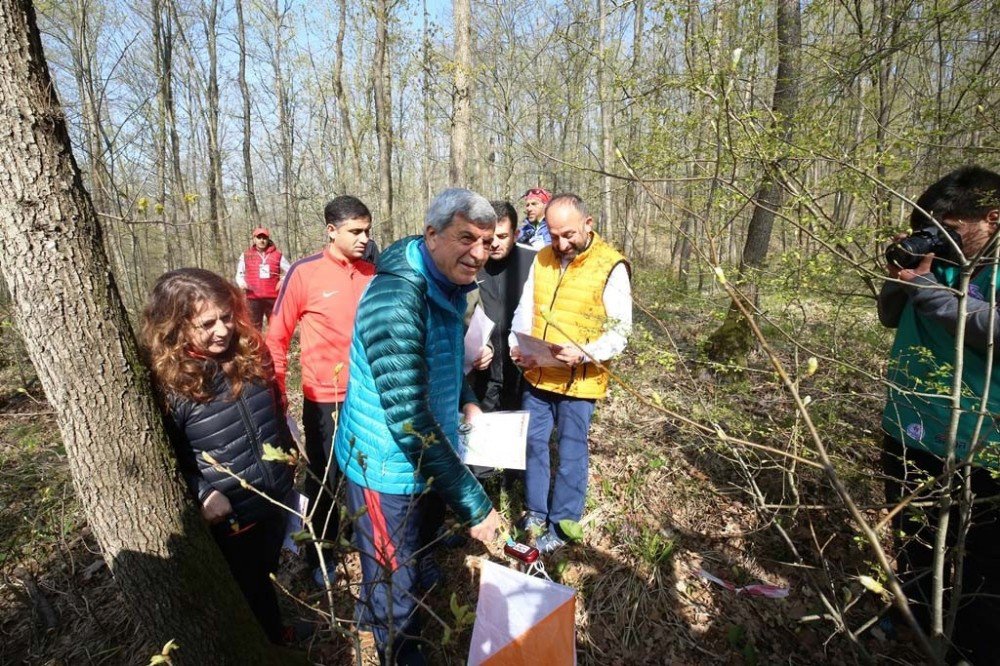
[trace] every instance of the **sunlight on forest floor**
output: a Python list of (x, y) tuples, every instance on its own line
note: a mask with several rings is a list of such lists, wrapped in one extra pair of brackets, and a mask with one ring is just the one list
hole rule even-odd
[[(784, 450), (804, 446), (800, 425), (764, 359), (756, 358), (740, 373), (710, 373), (696, 346), (717, 324), (718, 300), (677, 293), (658, 272), (637, 278), (637, 305), (643, 307), (629, 349), (614, 371), (629, 380), (629, 390), (616, 385), (609, 400), (599, 405), (590, 435), (592, 459), (583, 539), (546, 563), (554, 578), (577, 590), (577, 641), (580, 664), (729, 663), (853, 663), (859, 649), (825, 617), (818, 593), (839, 601), (853, 630), (884, 609), (883, 601), (861, 588), (856, 576), (872, 572), (869, 553), (859, 545), (829, 486), (812, 470), (796, 469), (793, 485), (777, 460), (699, 434), (655, 408), (659, 405), (729, 434)], [(142, 663), (161, 646), (144, 645), (122, 610), (121, 599), (76, 503), (54, 419), (29, 369), (11, 360), (10, 344), (0, 372), (0, 657), (1, 663)], [(769, 310), (773, 332), (793, 333), (791, 337), (772, 336), (785, 362), (794, 365), (796, 357), (787, 339), (825, 349), (856, 369), (830, 364), (801, 384), (815, 404), (813, 415), (860, 505), (877, 506), (882, 502), (876, 439), (882, 392), (876, 380), (885, 343), (877, 334), (857, 337), (858, 328), (878, 326), (864, 303), (849, 306), (776, 299)], [(452, 591), (460, 603), (475, 604), (476, 588), (464, 560), (472, 545), (438, 554), (447, 582), (428, 599), (433, 609), (446, 618)], [(858, 635), (860, 647), (878, 660), (917, 662), (903, 638), (893, 642), (878, 629)], [(307, 647), (317, 663), (353, 664), (354, 649), (345, 638), (321, 631)], [(322, 603), (300, 559), (286, 555), (278, 580), (305, 604)], [(424, 635), (434, 649), (434, 663), (465, 663), (470, 629), (441, 646), (441, 626), (429, 623)], [(739, 585), (760, 582), (791, 588), (787, 599), (740, 596), (699, 578), (700, 569)], [(345, 560), (349, 578), (335, 583), (335, 611), (340, 618), (351, 617), (350, 585), (361, 578), (355, 554)], [(773, 526), (784, 528), (803, 557), (798, 562)], [(307, 616), (301, 604), (283, 601), (286, 619)], [(298, 415), (301, 397), (291, 390), (293, 414)], [(854, 345), (844, 345), (843, 331), (855, 331)], [(797, 505), (797, 511), (770, 511), (773, 505)]]

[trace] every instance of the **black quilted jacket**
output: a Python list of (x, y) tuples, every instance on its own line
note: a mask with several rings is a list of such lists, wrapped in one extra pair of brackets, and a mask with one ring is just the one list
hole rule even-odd
[(200, 403), (178, 396), (170, 396), (170, 417), (167, 421), (177, 454), (181, 471), (191, 490), (200, 503), (214, 489), (223, 493), (230, 502), (239, 521), (245, 523), (275, 516), (280, 509), (241, 484), (237, 478), (216, 469), (202, 455), (205, 451), (220, 464), (256, 489), (279, 501), (285, 500), (293, 484), (294, 467), (286, 463), (263, 460), (263, 444), (269, 444), (288, 451), (292, 449), (292, 440), (278, 402), (276, 387), (262, 384), (245, 384), (240, 396), (234, 399), (228, 381), (221, 372), (215, 378), (215, 396), (210, 402)]

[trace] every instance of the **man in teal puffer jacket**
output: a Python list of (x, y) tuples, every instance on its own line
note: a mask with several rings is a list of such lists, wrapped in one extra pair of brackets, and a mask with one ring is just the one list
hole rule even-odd
[(492, 542), (499, 536), (499, 518), (483, 488), (455, 453), (460, 412), (469, 420), (481, 412), (463, 376), (465, 296), (488, 257), (496, 219), (492, 206), (481, 196), (465, 189), (447, 189), (435, 198), (427, 211), (425, 233), (397, 241), (381, 255), (377, 273), (360, 300), (351, 347), (349, 387), (335, 439), (336, 459), (346, 478), (347, 501), (361, 558), (363, 578), (358, 605), (359, 625), (373, 630), (382, 663), (425, 664), (415, 637), (419, 630), (416, 614), (422, 568), (428, 564), (429, 548), (448, 504), (477, 540)]

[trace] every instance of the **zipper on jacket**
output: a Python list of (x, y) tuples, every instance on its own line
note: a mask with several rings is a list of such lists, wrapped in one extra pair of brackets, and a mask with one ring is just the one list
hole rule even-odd
[(252, 421), (249, 411), (242, 393), (236, 400), (247, 436), (256, 455), (264, 477), (268, 485), (268, 490), (273, 490), (275, 486), (274, 480), (271, 474), (268, 466), (263, 459), (263, 450)]

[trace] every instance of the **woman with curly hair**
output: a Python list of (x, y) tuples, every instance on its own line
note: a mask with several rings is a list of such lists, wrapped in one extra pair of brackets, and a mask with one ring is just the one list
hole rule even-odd
[(185, 268), (166, 273), (158, 279), (142, 315), (141, 340), (168, 416), (166, 420), (182, 473), (253, 612), (273, 643), (283, 643), (277, 596), (268, 575), (277, 569), (287, 514), (271, 500), (284, 501), (292, 487), (294, 468), (288, 464), (263, 459), (266, 444), (290, 451), (292, 442), (277, 394), (272, 363), (258, 331), (251, 325), (245, 301), (234, 285), (212, 272), (196, 268)]

